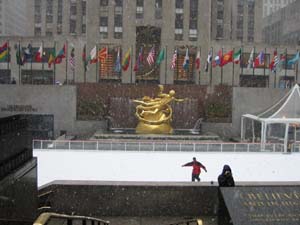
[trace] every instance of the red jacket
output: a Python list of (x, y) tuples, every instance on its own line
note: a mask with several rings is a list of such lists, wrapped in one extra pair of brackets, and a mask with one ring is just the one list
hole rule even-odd
[(201, 173), (201, 168), (203, 168), (206, 172), (206, 167), (204, 165), (197, 161), (194, 162), (194, 161), (187, 163), (183, 165), (183, 167), (186, 166), (191, 166), (193, 167), (192, 174), (193, 174), (197, 175)]

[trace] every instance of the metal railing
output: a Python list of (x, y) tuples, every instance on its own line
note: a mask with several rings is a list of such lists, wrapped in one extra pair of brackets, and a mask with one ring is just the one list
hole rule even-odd
[(115, 140), (93, 140), (89, 141), (51, 140), (33, 140), (33, 149), (40, 150), (74, 150), (109, 151), (137, 151), (141, 152), (145, 151), (162, 152), (284, 152), (284, 145), (279, 143), (275, 143), (265, 144), (263, 150), (260, 143), (243, 143), (211, 142), (188, 142), (172, 141), (168, 140), (164, 141), (159, 141)]
[(71, 224), (69, 225), (75, 224), (79, 224), (78, 220), (79, 222), (80, 220), (80, 224), (87, 224), (87, 221), (91, 221), (93, 224), (100, 225), (109, 225), (109, 221), (102, 220), (97, 218), (81, 216), (68, 215), (53, 213), (42, 213), (36, 220), (33, 225), (45, 225), (49, 223), (50, 224)]

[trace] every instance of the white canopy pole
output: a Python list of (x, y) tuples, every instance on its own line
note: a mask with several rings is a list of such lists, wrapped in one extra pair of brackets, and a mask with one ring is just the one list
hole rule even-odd
[(254, 120), (252, 120), (252, 142), (253, 144), (255, 140), (255, 136), (254, 125)]
[(241, 141), (244, 141), (245, 137), (244, 130), (244, 116), (242, 116), (241, 119)]
[(288, 137), (289, 123), (286, 123), (285, 133), (284, 142), (284, 153), (287, 153)]

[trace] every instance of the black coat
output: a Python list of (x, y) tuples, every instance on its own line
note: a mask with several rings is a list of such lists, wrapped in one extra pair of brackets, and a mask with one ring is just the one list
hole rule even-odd
[(218, 182), (220, 187), (234, 187), (235, 185), (235, 184), (232, 174), (231, 169), (228, 165), (224, 165), (222, 173), (218, 176)]

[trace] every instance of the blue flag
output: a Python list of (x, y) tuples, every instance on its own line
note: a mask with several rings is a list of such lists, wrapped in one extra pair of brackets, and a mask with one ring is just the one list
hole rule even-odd
[(184, 70), (188, 70), (189, 66), (189, 58), (188, 47), (186, 50), (186, 54), (184, 60), (183, 66)]
[(287, 64), (290, 65), (294, 64), (299, 61), (300, 57), (299, 55), (299, 51), (298, 50), (296, 54), (292, 59), (288, 60)]

